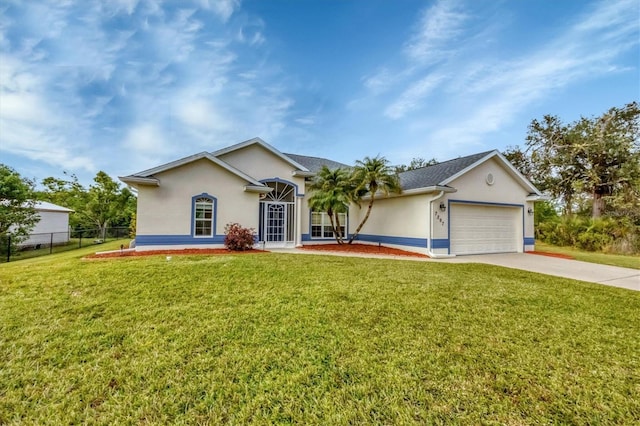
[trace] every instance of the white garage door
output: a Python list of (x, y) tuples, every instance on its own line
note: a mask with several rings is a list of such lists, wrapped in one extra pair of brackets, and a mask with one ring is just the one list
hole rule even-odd
[(470, 204), (461, 204), (451, 203), (450, 249), (451, 253), (460, 255), (469, 254), (478, 254), (512, 252), (518, 252), (522, 245), (522, 209), (518, 207), (510, 207)]

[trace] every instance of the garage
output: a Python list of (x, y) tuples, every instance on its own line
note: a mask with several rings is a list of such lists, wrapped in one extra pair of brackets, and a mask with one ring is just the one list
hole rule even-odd
[(517, 206), (471, 203), (455, 203), (451, 202), (450, 219), (450, 253), (458, 255), (485, 254), (492, 253), (521, 252), (523, 244), (523, 231), (522, 206)]

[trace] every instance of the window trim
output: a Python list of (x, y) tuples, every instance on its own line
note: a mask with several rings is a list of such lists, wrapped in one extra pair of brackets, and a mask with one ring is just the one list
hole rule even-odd
[[(217, 202), (217, 198), (207, 193), (201, 193), (203, 194), (196, 195), (192, 197), (191, 206), (191, 236), (198, 239), (205, 238), (212, 238), (216, 236)], [(211, 203), (212, 207), (211, 230), (211, 234), (207, 235), (196, 235), (196, 220), (198, 220), (196, 217), (196, 204), (199, 199), (208, 199)]]

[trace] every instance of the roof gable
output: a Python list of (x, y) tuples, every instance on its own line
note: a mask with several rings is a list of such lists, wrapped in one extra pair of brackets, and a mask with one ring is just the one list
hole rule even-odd
[(118, 178), (126, 183), (137, 184), (153, 184), (157, 185), (159, 182), (155, 175), (160, 173), (186, 165), (202, 159), (206, 159), (235, 175), (245, 180), (254, 186), (265, 186), (257, 180), (219, 159), (207, 152), (203, 152), (187, 157), (130, 175)]
[(458, 174), (493, 151), (488, 151), (468, 156), (457, 158), (432, 165), (420, 168), (399, 173), (400, 182), (403, 190), (406, 190), (446, 185), (450, 180), (449, 178)]
[(509, 161), (496, 150), (492, 150), (454, 159), (418, 169), (403, 172), (399, 174), (402, 190), (407, 190), (439, 186), (446, 187), (453, 181), (476, 167), (492, 158), (496, 158), (505, 168), (509, 174), (532, 194), (541, 195), (540, 191), (531, 184), (521, 173), (517, 171)]
[(260, 138), (256, 137), (240, 143), (212, 152), (211, 156), (218, 157), (225, 154), (242, 149), (252, 145), (258, 145), (260, 146), (274, 155), (297, 169), (305, 172), (309, 172), (309, 169), (267, 143)]

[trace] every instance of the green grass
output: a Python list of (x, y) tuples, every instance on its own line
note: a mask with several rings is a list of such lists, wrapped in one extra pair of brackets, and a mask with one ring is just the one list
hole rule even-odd
[(222, 424), (533, 424), (630, 424), (640, 419), (640, 293), (631, 291), (480, 264), (452, 264), (309, 255), (265, 254), (209, 256), (161, 256), (90, 261), (78, 259), (79, 251), (0, 265), (0, 424)]
[[(18, 251), (11, 255), (10, 262), (19, 261), (42, 256), (70, 251), (78, 250), (81, 248), (87, 248), (90, 252), (111, 250), (119, 248), (121, 243), (127, 247), (131, 239), (123, 239), (115, 241), (109, 241), (109, 248), (104, 248), (104, 245), (95, 243), (95, 238), (85, 238), (81, 239), (75, 238), (71, 238), (67, 244), (53, 246), (53, 248), (45, 247), (38, 249), (31, 248)], [(6, 263), (6, 255), (0, 256), (0, 263)], [(116, 242), (118, 243), (117, 245), (111, 244)]]
[(598, 252), (589, 252), (569, 247), (560, 247), (536, 241), (535, 248), (539, 251), (564, 254), (574, 257), (577, 260), (594, 263), (631, 268), (636, 269), (640, 269), (640, 256), (636, 255), (627, 255), (609, 254)]

